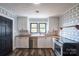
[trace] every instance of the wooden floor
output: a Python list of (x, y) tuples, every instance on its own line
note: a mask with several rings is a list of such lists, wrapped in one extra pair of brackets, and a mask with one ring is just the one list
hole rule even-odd
[(30, 48), (26, 49), (22, 49), (18, 48), (20, 49), (16, 49), (9, 55), (12, 56), (54, 56), (53, 50), (50, 48), (34, 48), (28, 49)]

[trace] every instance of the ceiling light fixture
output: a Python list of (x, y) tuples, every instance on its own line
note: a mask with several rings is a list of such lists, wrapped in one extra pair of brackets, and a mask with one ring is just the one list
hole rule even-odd
[(37, 13), (39, 13), (39, 10), (34, 11)]
[(33, 3), (36, 4), (41, 4), (39, 3), (35, 2), (37, 3)]

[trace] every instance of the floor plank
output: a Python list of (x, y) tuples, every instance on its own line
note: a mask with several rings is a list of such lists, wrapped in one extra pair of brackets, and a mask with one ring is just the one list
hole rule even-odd
[(24, 48), (17, 48), (19, 49), (15, 49), (10, 55), (11, 56), (54, 56), (54, 53), (51, 48), (26, 48), (28, 49)]

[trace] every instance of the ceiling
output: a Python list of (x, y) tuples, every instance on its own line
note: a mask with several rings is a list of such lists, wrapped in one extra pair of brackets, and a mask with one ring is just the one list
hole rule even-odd
[[(45, 18), (50, 16), (54, 16), (54, 17), (62, 15), (63, 13), (74, 5), (76, 4), (74, 3), (42, 3), (38, 4), (28, 3), (0, 3), (0, 6), (5, 8), (9, 10), (19, 16), (26, 16), (34, 18)], [(36, 10), (40, 12), (38, 13), (36, 13)]]

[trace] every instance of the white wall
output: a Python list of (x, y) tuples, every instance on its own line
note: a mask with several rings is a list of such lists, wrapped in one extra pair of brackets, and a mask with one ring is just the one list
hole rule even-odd
[(21, 16), (17, 17), (17, 21), (18, 27), (18, 33), (19, 31), (20, 30), (27, 30), (27, 17), (19, 17)]
[(17, 24), (17, 18), (16, 18), (14, 19), (13, 20), (13, 50), (16, 49), (15, 44), (15, 36), (18, 35)]
[(49, 17), (49, 29), (50, 33), (54, 28), (55, 30), (59, 29), (59, 18), (57, 17)]

